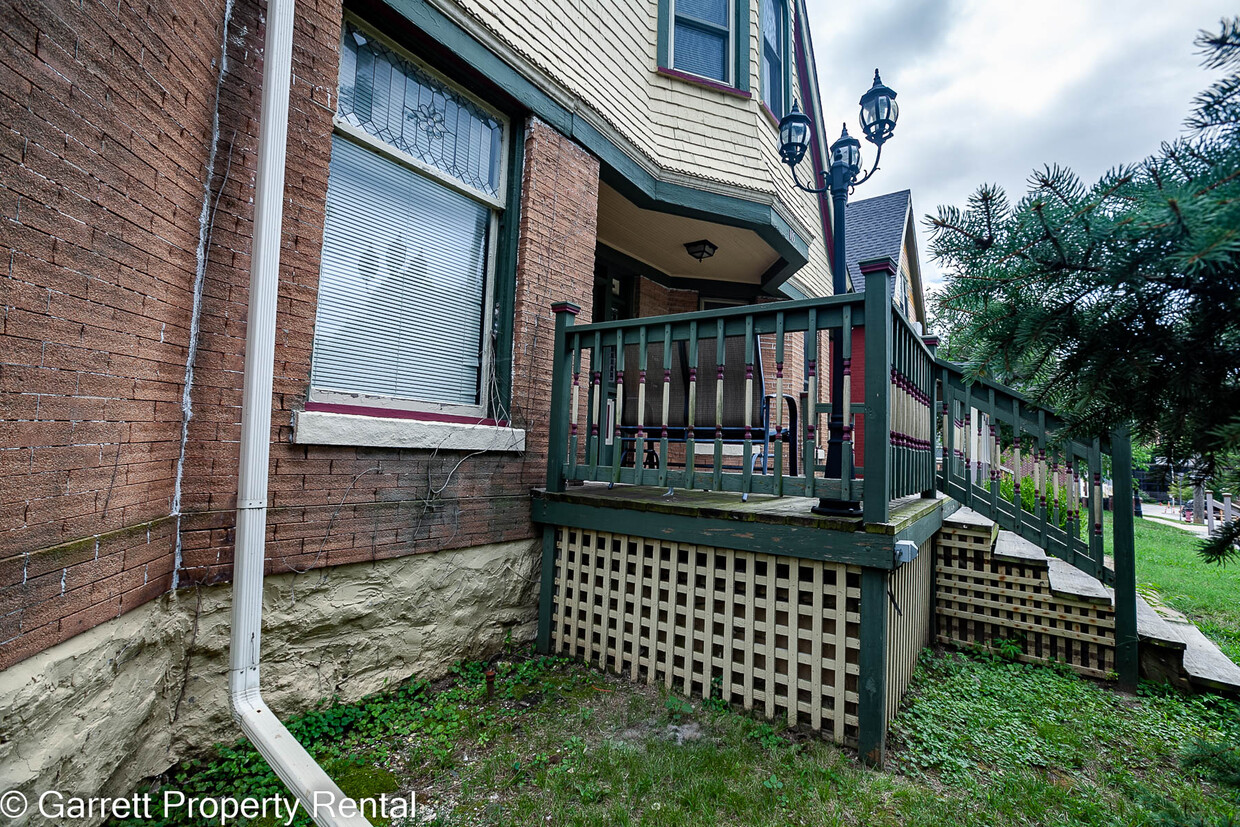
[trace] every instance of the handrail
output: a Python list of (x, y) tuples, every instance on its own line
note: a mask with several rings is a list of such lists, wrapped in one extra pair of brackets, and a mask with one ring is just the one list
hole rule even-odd
[[(1011, 389), (987, 379), (967, 377), (963, 366), (943, 359), (935, 359), (941, 398), (939, 413), (943, 453), (937, 488), (1053, 555), (1115, 588), (1117, 666), (1123, 684), (1136, 687), (1136, 625), (1134, 540), (1130, 436), (1125, 429), (1101, 435), (1087, 442), (1062, 435), (1062, 422), (1053, 412)], [(1111, 458), (1113, 487), (1111, 531), (1112, 568), (1104, 555), (1103, 456)]]

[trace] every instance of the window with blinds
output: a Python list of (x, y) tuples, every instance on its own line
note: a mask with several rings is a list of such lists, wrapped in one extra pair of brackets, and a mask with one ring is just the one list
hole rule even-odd
[(347, 23), (343, 36), (339, 104), (330, 162), (323, 249), (311, 371), (312, 399), (387, 407), (484, 414), (487, 367), (490, 251), (503, 191), (504, 122), (495, 114), (355, 25)]
[(761, 0), (762, 58), (762, 99), (776, 117), (781, 118), (786, 114), (786, 48), (787, 8), (785, 0)]
[(673, 68), (726, 83), (730, 83), (731, 27), (731, 0), (675, 0), (673, 18)]

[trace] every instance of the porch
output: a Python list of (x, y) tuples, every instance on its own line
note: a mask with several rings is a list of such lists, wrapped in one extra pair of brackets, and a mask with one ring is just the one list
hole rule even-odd
[[(1061, 438), (1054, 414), (999, 385), (966, 382), (958, 366), (945, 362), (881, 287), (895, 275), (895, 261), (864, 261), (866, 293), (576, 326), (572, 305), (557, 305), (546, 487), (534, 491), (533, 516), (544, 528), (539, 646), (698, 697), (716, 697), (770, 717), (812, 727), (881, 764), (887, 725), (899, 707), (921, 649), (936, 632), (936, 542), (944, 525), (963, 504), (1088, 574), (1117, 584), (1116, 620), (1097, 638), (1109, 653), (1124, 680), (1135, 684), (1136, 644), (1131, 549), (1131, 514), (1114, 519), (1115, 570), (1102, 566), (1102, 456), (1111, 455), (1117, 477), (1127, 473), (1126, 436), (1084, 444)], [(838, 461), (823, 449), (826, 422), (837, 412)], [(985, 595), (954, 611), (988, 611)], [(1004, 479), (1016, 488), (1015, 503), (1002, 494)], [(984, 548), (977, 566), (991, 566), (991, 548)]]

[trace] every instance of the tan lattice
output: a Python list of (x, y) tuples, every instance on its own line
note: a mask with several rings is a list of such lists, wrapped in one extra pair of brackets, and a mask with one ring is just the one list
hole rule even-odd
[(700, 697), (714, 694), (771, 718), (809, 725), (841, 744), (856, 745), (860, 572), (857, 567), (569, 528), (556, 529), (556, 570), (552, 641), (555, 650), (640, 681), (661, 681), (671, 690)]
[(895, 716), (910, 682), (921, 649), (928, 645), (931, 629), (931, 603), (933, 568), (932, 541), (926, 541), (920, 548), (918, 556), (890, 573), (888, 581), (889, 589), (886, 682), (886, 717), (888, 722)]
[(1063, 661), (1082, 674), (1098, 678), (1114, 677), (1114, 607), (1052, 593), (1045, 562), (1011, 560), (994, 557), (991, 530), (944, 526), (937, 539), (936, 588), (937, 639), (946, 644), (993, 646), (996, 640), (1017, 641), (1021, 648), (1020, 659), (1027, 662)]

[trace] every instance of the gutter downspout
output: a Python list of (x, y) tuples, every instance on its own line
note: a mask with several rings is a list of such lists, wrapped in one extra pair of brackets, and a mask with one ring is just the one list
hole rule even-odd
[(294, 0), (270, 0), (267, 11), (263, 80), (242, 409), (230, 654), (229, 689), (233, 717), (273, 770), (301, 802), (302, 807), (320, 827), (370, 827), (370, 822), (357, 813), (357, 808), (273, 714), (261, 697), (259, 671), (275, 334), (291, 70)]

